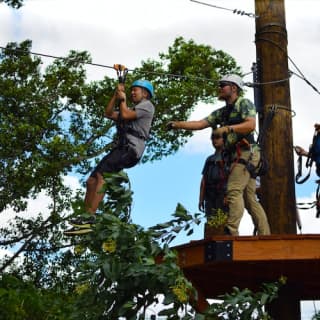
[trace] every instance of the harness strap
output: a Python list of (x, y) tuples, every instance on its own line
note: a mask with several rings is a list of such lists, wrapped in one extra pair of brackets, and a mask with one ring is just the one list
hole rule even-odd
[[(237, 150), (237, 156), (233, 163), (235, 163), (234, 164), (230, 170), (230, 174), (234, 167), (237, 163), (242, 164), (243, 164), (249, 173), (251, 177), (251, 178), (256, 179), (257, 176), (265, 174), (265, 170), (267, 170), (267, 166), (266, 168), (261, 158), (260, 159), (257, 166), (253, 165), (250, 161), (252, 160), (253, 154), (252, 146), (250, 145), (246, 139), (242, 139), (237, 145), (236, 152)], [(250, 150), (250, 154), (248, 160), (241, 158), (241, 150), (244, 149), (248, 149)]]
[(318, 133), (316, 129), (313, 136), (313, 138), (312, 143), (309, 149), (309, 150), (305, 166), (310, 169), (309, 170), (308, 173), (304, 179), (298, 180), (301, 178), (302, 174), (302, 157), (301, 155), (299, 156), (297, 161), (298, 167), (298, 171), (295, 179), (296, 183), (301, 184), (303, 183), (310, 177), (312, 165), (314, 161), (314, 156), (315, 150), (314, 152), (317, 137)]
[(246, 166), (248, 163), (248, 161), (247, 161), (242, 158), (240, 158), (237, 162), (237, 163), (242, 164)]
[(309, 165), (307, 161), (306, 166), (309, 170), (306, 176), (300, 180), (300, 179), (302, 176), (302, 158), (301, 154), (298, 158), (297, 162), (298, 170), (296, 175), (295, 180), (297, 184), (301, 184), (305, 182), (310, 176), (311, 173), (312, 163)]
[[(118, 118), (116, 122), (116, 125), (118, 133), (119, 138), (118, 139), (118, 144), (121, 146), (125, 146), (127, 143), (126, 135), (127, 129), (127, 127), (124, 120), (123, 119), (121, 114), (121, 110), (119, 108)], [(114, 64), (113, 68), (116, 70), (118, 78), (119, 83), (123, 84), (125, 83), (128, 70), (124, 65), (118, 64)]]
[(127, 133), (136, 137), (142, 140), (146, 141), (148, 139), (145, 137), (136, 130), (130, 127), (128, 127), (126, 133)]
[[(233, 165), (231, 166), (229, 174), (231, 174), (232, 171), (237, 163), (244, 164), (246, 167), (248, 163), (249, 162), (241, 158), (241, 145), (246, 145), (246, 143), (241, 143), (242, 140), (244, 140), (248, 143), (249, 142), (245, 139), (243, 139), (237, 143), (236, 146), (236, 157), (233, 161)], [(249, 146), (250, 149), (250, 144), (248, 144)]]

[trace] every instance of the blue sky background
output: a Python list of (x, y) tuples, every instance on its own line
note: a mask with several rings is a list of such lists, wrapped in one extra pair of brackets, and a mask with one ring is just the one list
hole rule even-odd
[[(0, 46), (4, 46), (9, 42), (33, 39), (33, 51), (58, 56), (66, 56), (70, 50), (86, 50), (90, 52), (93, 62), (108, 65), (120, 63), (132, 69), (148, 58), (157, 59), (160, 52), (166, 52), (168, 48), (178, 36), (183, 36), (186, 40), (193, 39), (196, 43), (210, 45), (216, 49), (224, 50), (234, 57), (245, 73), (250, 72), (252, 64), (255, 60), (255, 20), (246, 16), (236, 15), (229, 11), (203, 6), (186, 0), (26, 0), (23, 8), (18, 11), (12, 9), (1, 2), (0, 7)], [(127, 171), (131, 181), (134, 197), (132, 216), (133, 222), (148, 227), (169, 220), (178, 202), (182, 203), (191, 213), (197, 212), (200, 179), (202, 167), (206, 158), (213, 150), (209, 138), (211, 130), (207, 129), (195, 134), (181, 150), (174, 155), (155, 162), (139, 165)], [(310, 82), (320, 89), (320, 64), (318, 63), (320, 54), (320, 21), (319, 17), (320, 0), (286, 0), (286, 20), (288, 35), (288, 53)], [(320, 121), (319, 117), (320, 95), (294, 74), (290, 79), (291, 105), (297, 116), (292, 119), (294, 144), (308, 148), (312, 138), (314, 122)], [(207, 0), (209, 4), (254, 13), (254, 0)], [(316, 184), (313, 182), (316, 178), (314, 174), (304, 185), (296, 185), (297, 201), (302, 202), (314, 201)], [(320, 219), (315, 219), (315, 210), (300, 211), (303, 227), (303, 233), (320, 233)], [(30, 202), (26, 215), (31, 215), (39, 211), (45, 212), (49, 200), (41, 193), (36, 200)], [(105, 76), (116, 77), (116, 73), (112, 70), (88, 66), (88, 80), (98, 80)], [(218, 103), (213, 105), (198, 104), (190, 119), (200, 119), (222, 104)], [(179, 236), (174, 244), (184, 243), (188, 241), (203, 238), (203, 225), (199, 225), (191, 237)], [(240, 234), (251, 234), (253, 226), (246, 212), (240, 226)], [(10, 209), (0, 215), (0, 225), (4, 225), (14, 214)], [(78, 187), (77, 177), (68, 176), (65, 181), (73, 187)], [(303, 313), (303, 319), (310, 319), (314, 309), (312, 305)], [(247, 88), (246, 96), (253, 101), (253, 89)], [(51, 63), (51, 59), (43, 59), (44, 64)], [(289, 68), (297, 73), (293, 65), (289, 62)], [(252, 81), (251, 74), (243, 80)]]

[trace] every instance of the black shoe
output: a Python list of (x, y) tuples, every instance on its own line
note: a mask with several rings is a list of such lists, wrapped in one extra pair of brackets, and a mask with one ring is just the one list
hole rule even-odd
[(230, 235), (232, 235), (228, 227), (225, 227), (224, 230), (224, 235), (232, 236)]
[(94, 215), (89, 216), (91, 217), (85, 218), (82, 216), (77, 217), (71, 220), (70, 223), (73, 227), (84, 229), (91, 228), (92, 225), (96, 223), (96, 216)]
[(77, 235), (81, 235), (89, 233), (93, 231), (94, 230), (90, 227), (95, 224), (96, 220), (96, 215), (92, 215), (86, 218), (82, 216), (79, 216), (73, 219), (69, 222), (72, 226), (73, 227), (69, 229), (65, 231), (64, 230), (64, 234), (70, 236)]
[(89, 233), (93, 231), (93, 229), (89, 228), (80, 228), (74, 227), (69, 229), (65, 231), (64, 230), (64, 234), (68, 236), (81, 235)]

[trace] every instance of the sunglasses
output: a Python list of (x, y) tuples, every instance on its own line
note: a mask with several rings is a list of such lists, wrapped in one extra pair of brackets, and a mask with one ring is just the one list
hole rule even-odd
[(226, 86), (231, 86), (231, 84), (226, 82), (221, 82), (220, 84), (219, 82), (219, 87), (222, 88), (224, 88)]

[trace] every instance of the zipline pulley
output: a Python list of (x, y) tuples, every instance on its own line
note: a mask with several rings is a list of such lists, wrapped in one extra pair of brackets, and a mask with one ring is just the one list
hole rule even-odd
[(114, 64), (114, 69), (116, 70), (118, 78), (119, 83), (123, 83), (124, 84), (125, 82), (128, 71), (128, 70), (124, 65), (118, 64)]

